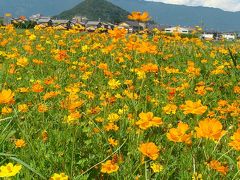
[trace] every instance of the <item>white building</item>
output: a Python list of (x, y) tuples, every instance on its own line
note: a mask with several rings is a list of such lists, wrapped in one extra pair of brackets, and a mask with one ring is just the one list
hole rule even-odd
[(192, 29), (178, 26), (174, 26), (176, 27), (165, 28), (164, 31), (164, 32), (168, 33), (172, 33), (176, 32), (182, 34), (187, 34), (191, 33)]
[(202, 39), (209, 40), (213, 40), (214, 38), (214, 34), (212, 33), (205, 33), (201, 35), (200, 38)]
[(235, 40), (236, 38), (237, 37), (233, 34), (222, 34), (222, 38), (226, 40)]

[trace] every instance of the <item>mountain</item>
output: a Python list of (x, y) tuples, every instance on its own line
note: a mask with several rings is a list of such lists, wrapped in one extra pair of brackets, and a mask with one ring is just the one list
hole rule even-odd
[[(148, 11), (152, 17), (154, 21), (161, 24), (170, 25), (177, 25), (188, 26), (203, 25), (206, 29), (210, 30), (212, 29), (220, 31), (240, 31), (240, 12), (230, 12), (215, 8), (199, 7), (192, 7), (180, 5), (165, 4), (165, 3), (140, 0), (107, 0), (110, 2), (130, 12), (133, 11)], [(24, 15), (29, 16), (33, 14), (40, 13), (51, 16), (56, 15), (77, 5), (84, 0), (40, 0), (0, 0), (0, 17), (6, 12), (12, 12), (14, 16)], [(97, 3), (102, 0), (95, 0), (95, 3)]]
[(81, 0), (0, 0), (0, 16), (1, 16), (5, 13), (9, 12), (13, 14), (13, 16), (18, 16), (22, 15), (26, 16), (30, 16), (34, 14), (40, 13), (46, 15), (55, 15), (67, 9), (69, 9), (78, 4)]
[(240, 22), (239, 24), (240, 16), (240, 12), (232, 12), (224, 11), (220, 9), (216, 8), (200, 7), (195, 7), (180, 5), (167, 4), (159, 2), (155, 2), (139, 0), (108, 0), (111, 2), (126, 10), (130, 11), (148, 11), (152, 17), (154, 21), (160, 24), (171, 25), (193, 26), (198, 25), (203, 26), (206, 30), (229, 31), (236, 31), (240, 32)]
[(127, 20), (127, 17), (130, 13), (123, 9), (105, 0), (85, 0), (77, 5), (71, 9), (63, 12), (56, 16), (56, 18), (70, 19), (74, 17), (76, 15), (85, 16), (89, 19), (94, 20), (98, 20), (100, 17), (102, 21), (112, 22), (113, 23), (118, 23)]

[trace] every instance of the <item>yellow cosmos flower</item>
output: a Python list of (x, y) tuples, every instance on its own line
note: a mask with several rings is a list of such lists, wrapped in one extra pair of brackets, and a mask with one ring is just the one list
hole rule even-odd
[(121, 84), (118, 80), (112, 79), (110, 80), (109, 80), (108, 84), (111, 89), (113, 89), (113, 90), (118, 88)]
[(117, 146), (118, 145), (118, 141), (112, 138), (108, 138), (108, 143), (112, 145), (113, 146)]
[(206, 119), (199, 122), (199, 127), (197, 127), (195, 128), (196, 132), (198, 138), (208, 138), (216, 141), (220, 139), (226, 132), (227, 131), (222, 130), (222, 124), (216, 119), (206, 118)]
[(120, 118), (118, 114), (114, 113), (110, 113), (112, 114), (109, 114), (107, 119), (111, 122), (115, 122), (119, 120), (119, 118)]
[(21, 170), (22, 166), (17, 164), (18, 165), (14, 165), (11, 163), (6, 164), (8, 165), (2, 166), (0, 168), (0, 177), (5, 178), (14, 176)]
[(36, 40), (36, 36), (33, 34), (32, 33), (29, 37), (30, 40), (32, 41)]
[(163, 170), (163, 166), (161, 164), (157, 163), (152, 163), (151, 165), (151, 169), (152, 169), (154, 173), (158, 173), (162, 171)]
[(25, 57), (21, 58), (18, 59), (16, 64), (19, 66), (24, 67), (28, 65), (29, 63), (27, 58)]
[(164, 108), (163, 106), (163, 111), (167, 114), (176, 114), (177, 106), (174, 104), (167, 104)]
[(14, 94), (10, 89), (6, 90), (4, 88), (0, 93), (0, 104), (10, 104), (14, 102)]
[(104, 163), (102, 163), (101, 173), (102, 171), (102, 173), (106, 173), (110, 174), (114, 172), (118, 171), (119, 167), (117, 164), (110, 160), (108, 160)]
[(186, 132), (189, 128), (188, 124), (182, 123), (184, 122), (179, 122), (177, 128), (171, 128), (167, 134), (167, 138), (171, 141), (176, 142), (183, 142), (187, 144), (191, 144), (191, 135), (192, 135), (191, 133), (187, 134), (186, 133)]
[(144, 155), (148, 157), (153, 160), (156, 160), (158, 158), (159, 154), (159, 150), (157, 146), (154, 144), (156, 143), (150, 142), (146, 143), (142, 143), (139, 148), (139, 151)]
[(72, 112), (66, 117), (65, 118), (65, 122), (67, 122), (69, 124), (75, 124), (82, 116), (77, 110), (76, 112)]
[(187, 114), (195, 114), (200, 115), (206, 112), (207, 108), (207, 106), (203, 106), (201, 102), (201, 100), (199, 100), (196, 102), (194, 102), (189, 100), (185, 102), (185, 104), (180, 106), (180, 107), (184, 112), (182, 113)]
[(27, 112), (28, 110), (28, 105), (26, 104), (19, 104), (18, 107), (18, 111), (21, 112)]
[(51, 176), (50, 180), (67, 180), (70, 178), (66, 175), (64, 174), (66, 173), (59, 173), (61, 174), (54, 173), (52, 177)]

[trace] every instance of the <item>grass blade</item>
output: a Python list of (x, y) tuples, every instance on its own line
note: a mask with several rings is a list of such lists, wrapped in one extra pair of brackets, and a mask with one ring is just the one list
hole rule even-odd
[(28, 169), (36, 174), (43, 179), (48, 179), (46, 178), (41, 174), (27, 164), (21, 160), (15, 157), (10, 157), (10, 159), (15, 161), (24, 166)]

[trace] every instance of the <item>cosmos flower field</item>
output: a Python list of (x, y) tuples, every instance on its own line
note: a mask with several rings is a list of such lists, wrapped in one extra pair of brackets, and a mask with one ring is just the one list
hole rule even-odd
[(240, 152), (239, 103), (240, 85), (239, 76), (240, 46), (239, 42), (216, 42), (202, 41), (196, 38), (184, 38), (177, 34), (170, 36), (155, 30), (152, 35), (142, 34), (127, 34), (125, 30), (114, 29), (108, 33), (88, 33), (75, 30), (63, 31), (50, 28), (29, 30), (17, 30), (10, 26), (0, 28), (0, 177), (16, 179), (58, 179), (62, 180), (73, 179), (176, 179), (240, 179)]

